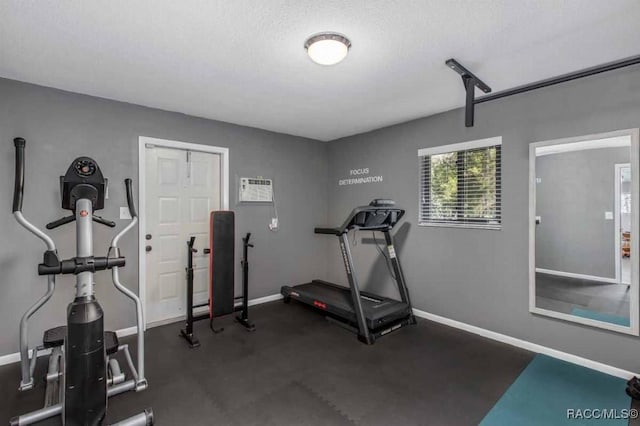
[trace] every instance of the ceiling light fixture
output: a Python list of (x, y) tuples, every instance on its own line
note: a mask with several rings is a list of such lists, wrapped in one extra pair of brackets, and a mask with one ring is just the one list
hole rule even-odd
[(351, 43), (346, 37), (338, 33), (324, 32), (312, 36), (306, 41), (304, 46), (310, 58), (315, 62), (321, 65), (334, 65), (340, 62), (347, 56)]

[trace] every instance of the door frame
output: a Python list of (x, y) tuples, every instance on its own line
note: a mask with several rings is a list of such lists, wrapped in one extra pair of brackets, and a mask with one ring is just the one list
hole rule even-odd
[(146, 254), (145, 250), (146, 220), (146, 147), (148, 143), (158, 147), (168, 148), (217, 154), (221, 156), (221, 181), (222, 209), (229, 210), (229, 148), (170, 140), (156, 138), (144, 136), (139, 136), (138, 141), (138, 205), (139, 209), (138, 238), (138, 257), (139, 261), (138, 272), (138, 292), (143, 308), (143, 320), (145, 331), (147, 327), (146, 314)]
[(631, 168), (631, 163), (616, 163), (614, 166), (614, 221), (615, 255), (615, 279), (618, 284), (630, 285), (632, 283), (622, 283), (622, 272), (621, 268), (622, 264), (621, 243), (621, 234), (620, 230), (621, 224), (621, 176), (621, 170), (624, 168)]

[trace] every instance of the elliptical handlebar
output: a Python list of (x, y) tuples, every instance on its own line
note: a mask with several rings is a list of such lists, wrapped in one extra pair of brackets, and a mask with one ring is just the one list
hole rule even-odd
[(13, 139), (16, 152), (15, 163), (15, 179), (13, 203), (13, 212), (22, 212), (22, 206), (24, 186), (24, 174), (25, 163), (24, 154), (26, 142), (24, 138), (18, 137)]
[(132, 217), (137, 217), (137, 212), (133, 197), (132, 186), (132, 181), (130, 178), (126, 178), (124, 182), (125, 184), (127, 201), (129, 210)]
[[(144, 348), (144, 330), (145, 324), (142, 304), (138, 296), (121, 283), (119, 276), (119, 266), (111, 268), (112, 274), (112, 281), (117, 290), (121, 292), (135, 303), (136, 309), (137, 349), (138, 353), (137, 360), (137, 366), (135, 374), (135, 391), (144, 390), (147, 386), (147, 381), (145, 377)], [(124, 180), (126, 192), (127, 202), (132, 219), (128, 225), (113, 238), (109, 251), (108, 258), (120, 257), (120, 252), (117, 246), (120, 238), (135, 226), (138, 221), (138, 217), (133, 197), (132, 180), (128, 178)]]
[(117, 256), (117, 246), (120, 238), (132, 228), (133, 228), (138, 221), (138, 216), (133, 197), (132, 182), (131, 178), (126, 178), (124, 182), (125, 186), (127, 202), (128, 206), (132, 219), (130, 223), (121, 231), (114, 237), (111, 243), (110, 250), (115, 250)]
[(24, 138), (14, 137), (15, 155), (15, 180), (14, 185), (13, 210), (13, 214), (19, 224), (44, 242), (50, 252), (56, 250), (54, 241), (46, 234), (26, 219), (22, 213), (22, 208), (24, 192), (25, 172), (25, 150), (26, 142)]

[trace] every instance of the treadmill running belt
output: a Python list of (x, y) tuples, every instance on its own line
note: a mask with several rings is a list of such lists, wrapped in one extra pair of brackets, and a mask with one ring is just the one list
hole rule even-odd
[[(343, 318), (355, 324), (356, 318), (351, 293), (348, 288), (323, 281), (315, 280), (311, 282), (291, 287), (286, 286), (282, 287), (282, 294), (286, 297), (290, 297)], [(410, 306), (403, 302), (361, 291), (360, 293), (363, 312), (369, 328), (376, 329), (396, 320), (406, 317), (410, 314)]]

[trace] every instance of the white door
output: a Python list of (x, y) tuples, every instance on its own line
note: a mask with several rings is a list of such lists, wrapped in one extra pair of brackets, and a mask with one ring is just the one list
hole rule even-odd
[(186, 312), (186, 286), (187, 240), (192, 236), (196, 237), (194, 260), (194, 303), (208, 301), (208, 256), (202, 252), (208, 247), (209, 213), (221, 208), (221, 155), (153, 146), (147, 146), (145, 150), (146, 176), (146, 196), (145, 205), (146, 235), (143, 243), (146, 247), (146, 323), (154, 323), (184, 316)]

